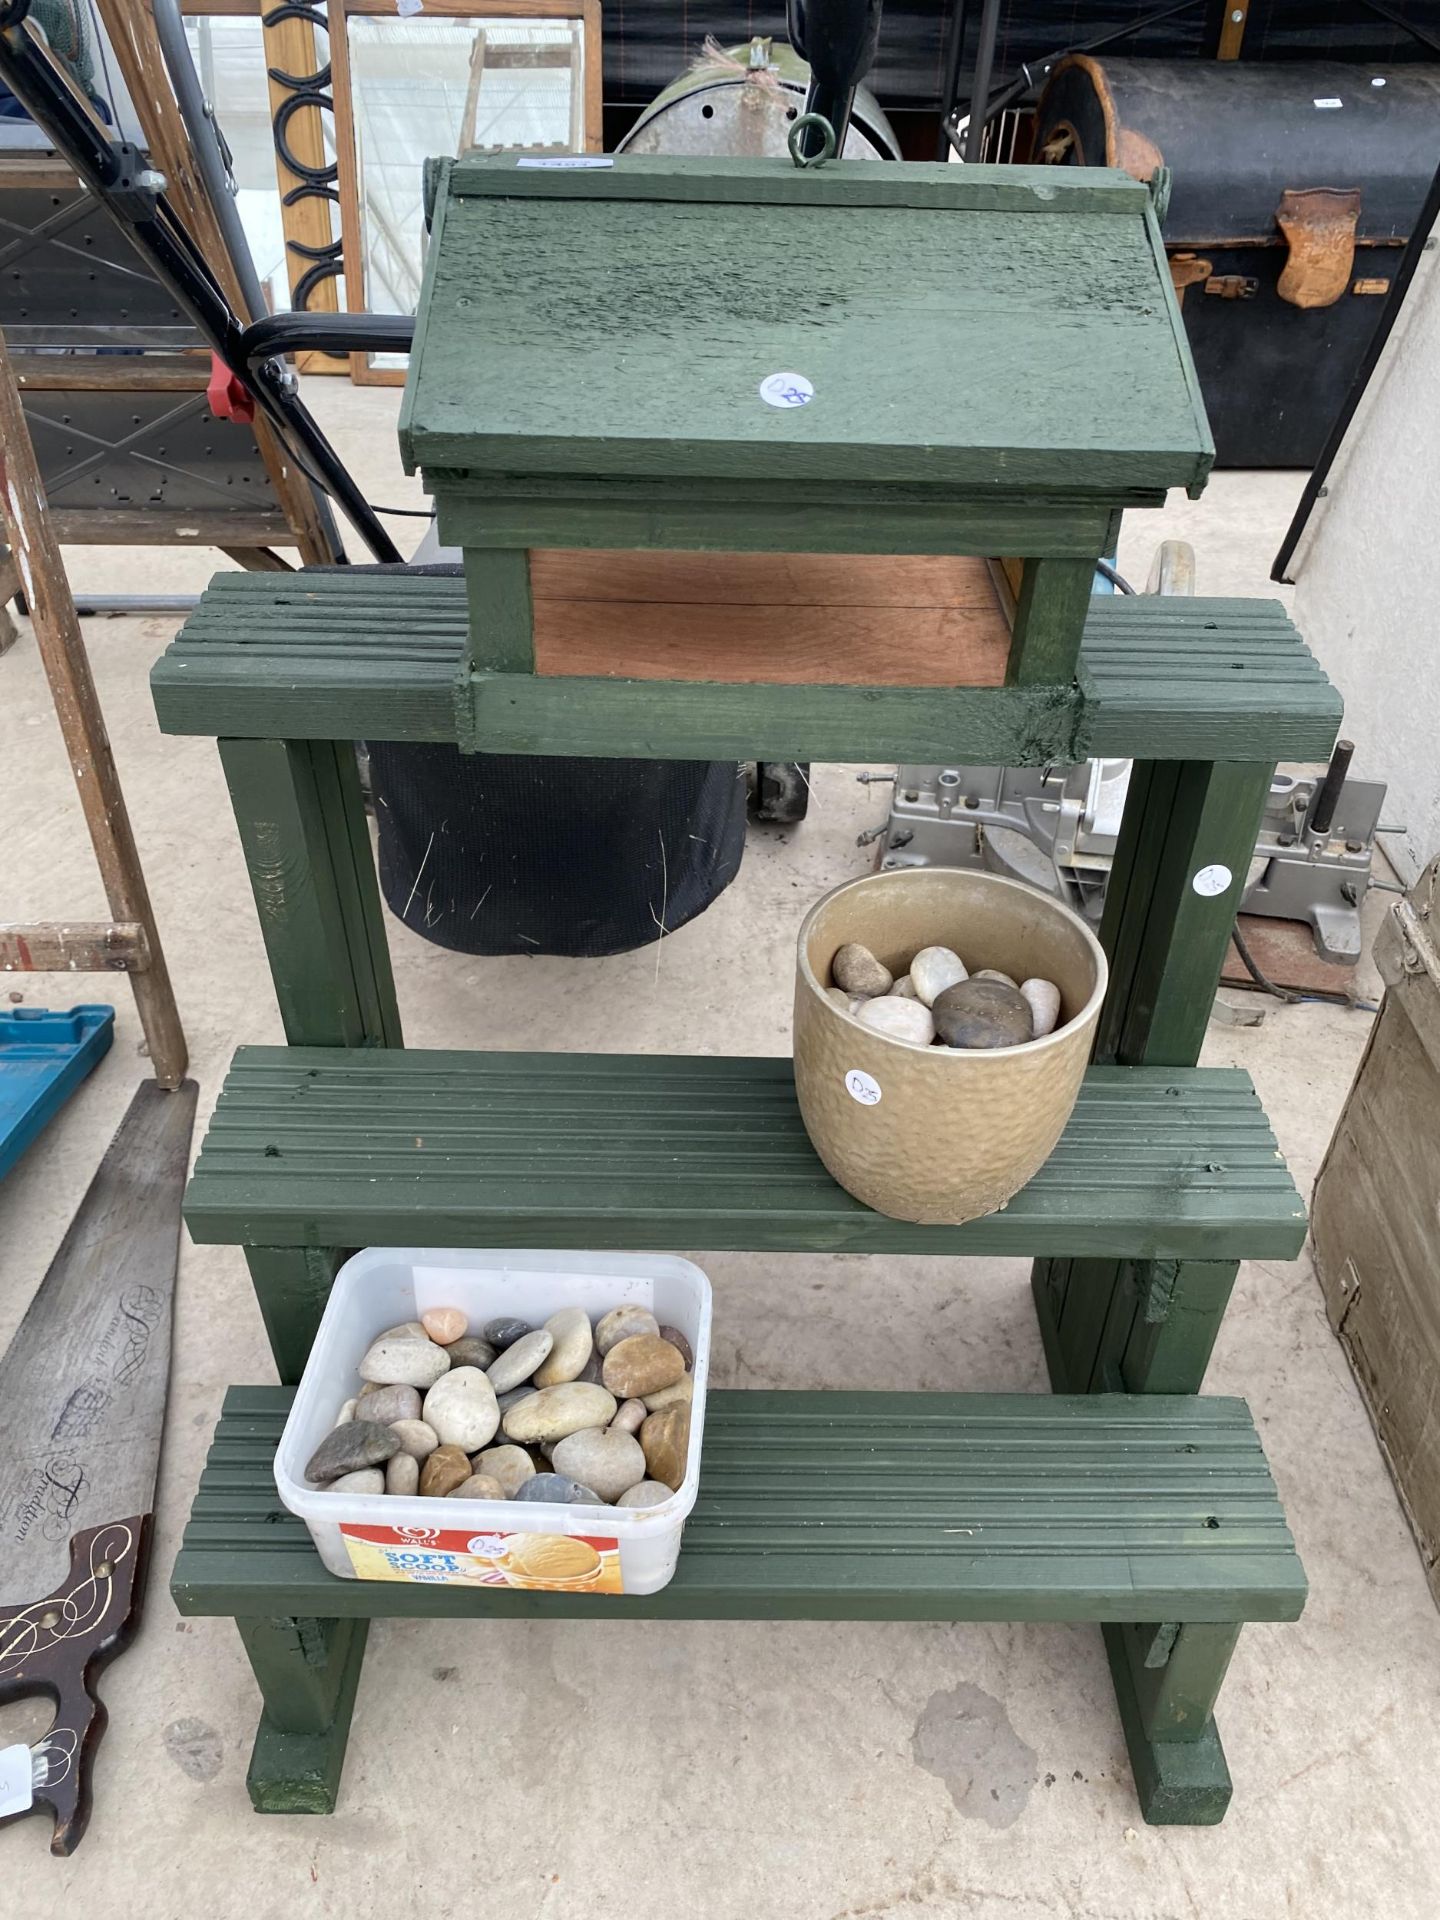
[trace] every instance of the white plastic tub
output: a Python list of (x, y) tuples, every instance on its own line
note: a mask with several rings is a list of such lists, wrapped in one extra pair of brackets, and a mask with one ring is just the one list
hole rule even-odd
[[(648, 1594), (666, 1586), (675, 1571), (683, 1527), (697, 1496), (710, 1347), (711, 1288), (702, 1270), (677, 1256), (643, 1254), (374, 1248), (355, 1254), (338, 1273), (276, 1454), (275, 1479), (283, 1505), (305, 1521), (325, 1566), (339, 1577), (578, 1592)], [(334, 1493), (307, 1484), (303, 1467), (358, 1386), (357, 1364), (376, 1335), (433, 1307), (454, 1305), (467, 1312), (473, 1332), (502, 1314), (539, 1324), (564, 1306), (581, 1306), (595, 1320), (622, 1303), (642, 1306), (686, 1335), (694, 1354), (692, 1420), (684, 1483), (657, 1508), (633, 1509)], [(584, 1542), (593, 1552), (534, 1548), (522, 1535)]]

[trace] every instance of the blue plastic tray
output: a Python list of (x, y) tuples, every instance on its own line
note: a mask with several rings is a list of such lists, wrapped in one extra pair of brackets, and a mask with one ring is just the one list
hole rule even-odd
[(63, 1104), (109, 1049), (113, 1038), (114, 1008), (107, 1005), (82, 1005), (65, 1012), (20, 1008), (0, 1012), (0, 1178), (4, 1177)]

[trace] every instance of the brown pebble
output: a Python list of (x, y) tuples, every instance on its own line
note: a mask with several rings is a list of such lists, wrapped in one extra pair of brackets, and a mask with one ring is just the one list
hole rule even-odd
[(654, 1394), (645, 1396), (643, 1403), (648, 1413), (653, 1413), (673, 1404), (688, 1404), (693, 1400), (694, 1383), (693, 1376), (687, 1374), (678, 1381)]
[(693, 1349), (683, 1332), (674, 1326), (662, 1325), (659, 1330), (659, 1337), (676, 1347), (682, 1354), (687, 1372), (693, 1369), (694, 1363)]
[(831, 962), (832, 983), (851, 994), (866, 997), (875, 997), (887, 995), (894, 983), (894, 976), (867, 947), (856, 943), (847, 943), (839, 948)]
[(470, 1460), (460, 1447), (447, 1444), (437, 1447), (422, 1464), (418, 1490), (421, 1496), (436, 1497), (447, 1495), (471, 1476)]
[(618, 1343), (605, 1357), (602, 1375), (605, 1388), (619, 1400), (644, 1397), (674, 1383), (685, 1373), (684, 1357), (677, 1348), (658, 1336), (645, 1334), (631, 1337)]
[(648, 1416), (640, 1430), (639, 1437), (646, 1463), (648, 1477), (677, 1490), (684, 1480), (692, 1414), (689, 1404), (675, 1404)]

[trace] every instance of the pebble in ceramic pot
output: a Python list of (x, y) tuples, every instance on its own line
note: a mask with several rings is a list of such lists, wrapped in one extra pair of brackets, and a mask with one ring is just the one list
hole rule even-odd
[(896, 980), (890, 991), (889, 997), (904, 999), (918, 999), (918, 994), (911, 974), (907, 973)]
[(531, 1379), (537, 1369), (548, 1357), (554, 1344), (553, 1337), (548, 1331), (541, 1330), (528, 1333), (501, 1352), (488, 1370), (488, 1378), (497, 1394), (511, 1390)]
[(1029, 1006), (1019, 991), (995, 981), (967, 980), (949, 988), (937, 998), (933, 1011), (938, 1038), (949, 1047), (976, 1049), (994, 1049), (1022, 1044), (1032, 1038), (1032, 1018)]
[(528, 1444), (556, 1441), (585, 1427), (609, 1425), (618, 1406), (614, 1395), (603, 1387), (587, 1383), (571, 1382), (541, 1390), (523, 1399), (504, 1415), (503, 1427), (507, 1439)]
[(357, 1398), (349, 1398), (342, 1406), (334, 1423), (336, 1427), (342, 1426), (354, 1419), (357, 1406)]
[(383, 1331), (375, 1336), (375, 1342), (396, 1339), (406, 1339), (425, 1340), (429, 1337), (422, 1323), (417, 1319), (396, 1325)]
[(616, 1507), (629, 1508), (648, 1508), (660, 1505), (672, 1496), (672, 1489), (661, 1482), (647, 1479), (630, 1488), (615, 1501)]
[(451, 1365), (446, 1351), (426, 1338), (382, 1338), (374, 1342), (362, 1358), (358, 1371), (363, 1380), (380, 1385), (407, 1385), (424, 1391), (433, 1385)]
[(637, 1433), (649, 1410), (642, 1399), (628, 1399), (619, 1407), (611, 1423), (611, 1428), (633, 1433)]
[(449, 1371), (431, 1388), (424, 1401), (423, 1419), (436, 1433), (442, 1445), (457, 1445), (468, 1455), (489, 1443), (500, 1423), (500, 1413), (494, 1388), (486, 1374), (475, 1368), (461, 1367)]
[(593, 1349), (593, 1335), (589, 1316), (583, 1308), (570, 1307), (553, 1314), (546, 1322), (543, 1330), (551, 1336), (553, 1344), (549, 1354), (534, 1375), (536, 1386), (542, 1388), (565, 1383), (579, 1377), (590, 1359)]
[(391, 1496), (410, 1497), (417, 1495), (420, 1469), (419, 1459), (407, 1452), (401, 1450), (386, 1463), (384, 1479), (384, 1491)]
[(502, 1486), (504, 1497), (513, 1498), (524, 1483), (535, 1475), (536, 1468), (528, 1452), (520, 1446), (506, 1443), (483, 1451), (473, 1458), (472, 1465), (476, 1472), (490, 1475)]
[(387, 1385), (377, 1387), (361, 1396), (356, 1406), (361, 1417), (387, 1426), (405, 1420), (417, 1420), (421, 1417), (422, 1405), (420, 1392), (411, 1385)]
[(314, 1483), (324, 1485), (352, 1472), (383, 1465), (400, 1447), (400, 1442), (388, 1426), (366, 1420), (353, 1420), (330, 1430), (307, 1462), (304, 1477)]
[(454, 1307), (439, 1307), (426, 1310), (420, 1315), (421, 1324), (431, 1340), (440, 1345), (448, 1347), (466, 1334), (468, 1323), (467, 1318), (463, 1311)]
[(1031, 1009), (1033, 1024), (1033, 1038), (1039, 1038), (1053, 1031), (1059, 1018), (1061, 999), (1058, 987), (1047, 979), (1031, 978), (1022, 982), (1018, 989)]
[(515, 1496), (516, 1502), (529, 1503), (596, 1505), (606, 1504), (594, 1491), (559, 1474), (541, 1473), (526, 1481)]
[(645, 1334), (658, 1336), (660, 1332), (659, 1324), (653, 1313), (642, 1307), (631, 1305), (616, 1308), (602, 1317), (595, 1328), (595, 1346), (602, 1358), (623, 1339)]
[(839, 948), (831, 963), (832, 983), (850, 994), (868, 998), (886, 995), (893, 985), (894, 977), (869, 949), (857, 943), (848, 943)]
[(442, 1445), (429, 1455), (421, 1467), (418, 1486), (419, 1494), (424, 1497), (442, 1497), (452, 1491), (471, 1476), (470, 1461), (461, 1448), (451, 1445)]
[(1008, 986), (1019, 990), (1017, 981), (1008, 974), (996, 969), (981, 969), (969, 977), (978, 980), (991, 980), (998, 981)]
[(430, 1426), (422, 1420), (416, 1419), (392, 1423), (390, 1430), (396, 1437), (402, 1451), (420, 1462), (427, 1458), (439, 1444), (438, 1437)]
[(606, 1501), (613, 1501), (626, 1490), (646, 1478), (646, 1458), (638, 1441), (633, 1435), (613, 1427), (581, 1430), (559, 1441), (555, 1447), (552, 1461), (555, 1471), (591, 1488)]
[(633, 1336), (618, 1343), (605, 1357), (603, 1376), (604, 1386), (619, 1400), (643, 1398), (673, 1384), (684, 1374), (684, 1358), (678, 1350), (656, 1334)]
[(824, 990), (827, 998), (842, 1011), (848, 1012), (851, 1006), (852, 996), (839, 987), (831, 986)]
[(921, 949), (912, 959), (909, 973), (917, 998), (927, 1007), (932, 1007), (940, 994), (949, 988), (966, 980), (968, 976), (966, 967), (957, 954), (947, 947), (936, 945)]
[(915, 1045), (928, 1047), (934, 1041), (935, 1029), (930, 1009), (918, 999), (907, 999), (888, 996), (864, 1001), (854, 1015), (860, 1024), (889, 1038)]

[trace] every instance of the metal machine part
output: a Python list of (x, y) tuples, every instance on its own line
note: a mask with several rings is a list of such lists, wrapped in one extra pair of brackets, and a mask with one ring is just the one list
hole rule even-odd
[(200, 343), (199, 331), (169, 290), (145, 269), (128, 240), (101, 205), (77, 180), (62, 184), (67, 169), (57, 162), (53, 182), (42, 186), (26, 184), (33, 176), (33, 156), (8, 148), (0, 156), (0, 191), (3, 195), (4, 240), (0, 245), (0, 317), (11, 352), (80, 347), (187, 349)]
[[(198, 247), (166, 198), (167, 182), (132, 145), (115, 139), (27, 29), (28, 0), (0, 0), (0, 78), (119, 226), (208, 345), (250, 393), (301, 470), (340, 506), (374, 555), (383, 562), (399, 562), (400, 555), (388, 533), (300, 398), (295, 372), (274, 356), (254, 366), (250, 357), (267, 323), (261, 319), (249, 332), (230, 305)], [(371, 316), (342, 316), (364, 333)], [(330, 342), (350, 351), (350, 340)]]
[[(252, 538), (270, 524), (269, 540), (284, 540), (287, 523), (252, 435), (214, 419), (203, 386), (197, 391), (145, 391), (138, 382), (134, 390), (29, 392), (25, 397), (25, 414), (45, 481), (48, 503), (73, 539), (85, 512), (158, 510), (174, 514), (230, 513), (241, 517)], [(204, 531), (212, 534), (224, 524), (207, 520)], [(233, 544), (243, 544), (237, 529)]]
[[(1065, 901), (1093, 923), (1099, 922), (1131, 771), (1129, 760), (1096, 760), (1072, 765), (1031, 768), (913, 765), (898, 767), (890, 815), (884, 826), (860, 838), (879, 840), (878, 865), (885, 869), (934, 865), (973, 866), (1018, 878)], [(1348, 778), (1349, 744), (1342, 741), (1325, 773), (1275, 774), (1240, 908), (1241, 912), (1309, 923), (1319, 956), (1336, 964), (1352, 964), (1361, 954), (1360, 905), (1369, 886), (1375, 836), (1386, 792), (1384, 784)]]
[[(748, 44), (723, 48), (708, 41), (704, 57), (652, 101), (620, 144), (619, 150), (650, 153), (785, 157), (790, 128), (804, 110), (811, 70), (789, 45), (758, 36)], [(875, 98), (862, 86), (857, 88), (843, 154), (847, 159), (899, 159), (898, 142)]]
[(1098, 760), (1071, 765), (1034, 768), (905, 765), (898, 769), (889, 821), (871, 837), (880, 839), (879, 864), (883, 869), (935, 865), (972, 866), (1017, 878), (1061, 899), (1093, 923), (1099, 921), (1110, 863), (1114, 853), (1131, 767), (1129, 760)]
[[(1326, 775), (1275, 775), (1240, 911), (1309, 923), (1319, 956), (1335, 963), (1352, 964), (1360, 958), (1362, 947), (1359, 907), (1370, 885), (1374, 842), (1387, 790), (1383, 783), (1354, 780), (1346, 776), (1350, 744), (1342, 741)], [(1339, 761), (1338, 779), (1328, 781)]]

